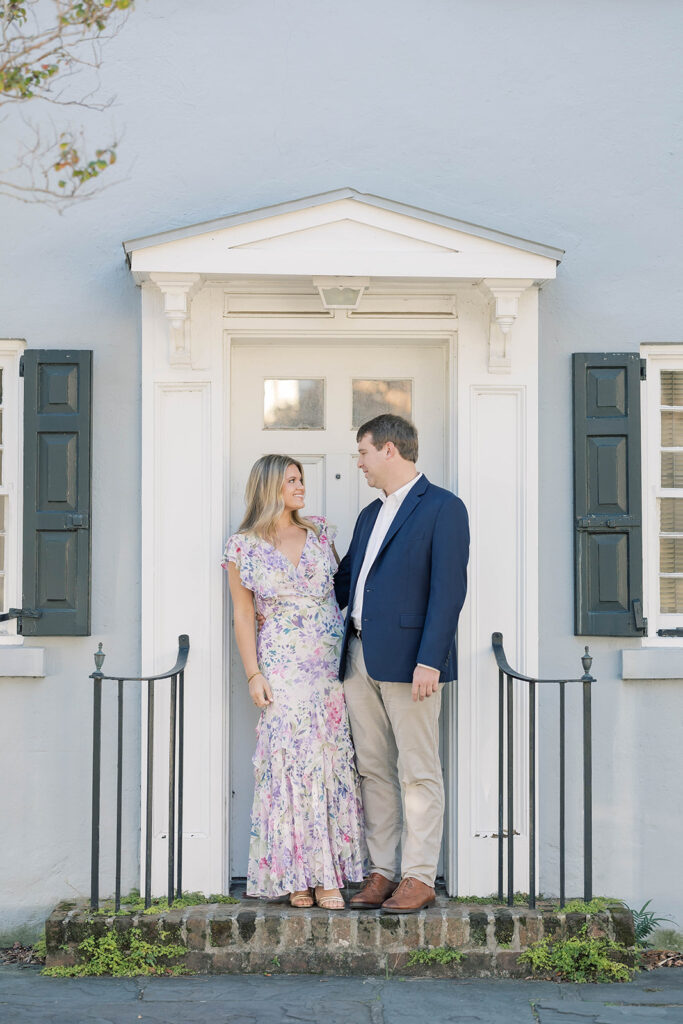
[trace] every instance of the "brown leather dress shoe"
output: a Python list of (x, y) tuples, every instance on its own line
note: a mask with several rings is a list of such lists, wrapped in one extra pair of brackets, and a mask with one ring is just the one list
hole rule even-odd
[(372, 872), (359, 892), (350, 899), (349, 905), (351, 909), (378, 909), (395, 890), (398, 883), (387, 879), (377, 872)]
[(406, 877), (401, 880), (392, 897), (386, 900), (382, 906), (382, 910), (391, 913), (398, 914), (415, 913), (435, 902), (435, 889), (412, 877)]

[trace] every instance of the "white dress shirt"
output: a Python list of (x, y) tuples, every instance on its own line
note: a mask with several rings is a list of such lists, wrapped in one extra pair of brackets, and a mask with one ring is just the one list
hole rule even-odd
[(415, 477), (398, 490), (387, 496), (384, 491), (380, 492), (379, 497), (383, 504), (379, 512), (368, 541), (364, 558), (357, 581), (351, 611), (351, 618), (356, 630), (360, 632), (362, 621), (363, 595), (367, 578), (387, 533), (405, 497), (423, 475), (419, 472)]
[(361, 630), (363, 598), (366, 580), (385, 537), (401, 505), (407, 494), (422, 476), (419, 472), (413, 479), (393, 493), (387, 496), (384, 491), (380, 492), (379, 497), (383, 504), (379, 512), (368, 541), (364, 558), (356, 585), (351, 613), (352, 620), (357, 630)]

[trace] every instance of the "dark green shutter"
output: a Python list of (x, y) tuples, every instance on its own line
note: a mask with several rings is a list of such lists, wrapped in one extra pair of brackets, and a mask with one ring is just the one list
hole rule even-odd
[(80, 350), (29, 350), (23, 355), (24, 395), (24, 469), (23, 606), (42, 612), (38, 619), (23, 618), (24, 635), (88, 635), (90, 631), (91, 397), (92, 375), (92, 352)]
[(634, 353), (578, 353), (573, 355), (574, 405), (575, 629), (576, 635), (635, 636), (643, 634), (642, 609), (642, 526), (640, 412), (640, 356)]

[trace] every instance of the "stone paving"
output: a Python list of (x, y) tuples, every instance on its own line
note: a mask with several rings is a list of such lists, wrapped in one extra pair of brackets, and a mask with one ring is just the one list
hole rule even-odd
[(629, 984), (582, 985), (510, 980), (467, 980), (352, 978), (297, 976), (211, 976), (153, 979), (55, 979), (42, 977), (34, 968), (0, 967), (0, 1024), (220, 1024), (400, 1024), (451, 1024), (655, 1024), (683, 1024), (683, 969), (673, 968), (641, 973)]

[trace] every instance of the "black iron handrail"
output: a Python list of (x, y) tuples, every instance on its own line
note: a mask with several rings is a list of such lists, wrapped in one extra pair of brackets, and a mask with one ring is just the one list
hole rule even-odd
[[(592, 899), (592, 742), (591, 719), (591, 684), (596, 681), (590, 674), (592, 659), (587, 646), (581, 659), (585, 674), (577, 679), (543, 679), (526, 676), (510, 667), (504, 651), (502, 634), (496, 631), (492, 636), (492, 645), (499, 672), (498, 759), (499, 800), (498, 805), (498, 898), (503, 901), (504, 838), (507, 831), (507, 903), (512, 907), (514, 899), (514, 755), (513, 732), (514, 698), (513, 679), (529, 684), (528, 701), (529, 747), (528, 751), (529, 839), (529, 905), (533, 908), (536, 902), (536, 684), (554, 684), (559, 686), (559, 838), (560, 906), (565, 906), (565, 803), (566, 763), (565, 740), (565, 687), (567, 683), (583, 683), (583, 731), (584, 901)], [(504, 809), (507, 801), (507, 830), (504, 829)]]
[(117, 795), (116, 832), (115, 910), (120, 910), (121, 892), (123, 730), (123, 682), (147, 682), (147, 733), (145, 835), (145, 907), (151, 906), (152, 825), (154, 761), (153, 756), (154, 730), (154, 683), (164, 679), (171, 679), (169, 722), (168, 897), (170, 902), (182, 893), (182, 849), (184, 758), (184, 671), (188, 658), (190, 645), (189, 636), (184, 634), (178, 637), (179, 648), (175, 666), (166, 672), (155, 675), (136, 677), (105, 675), (101, 671), (105, 656), (100, 642), (95, 658), (96, 670), (89, 676), (94, 681), (93, 698), (92, 836), (91, 845), (91, 907), (96, 910), (99, 905), (100, 814), (102, 703), (102, 681), (117, 681), (118, 687), (117, 749), (116, 788)]

